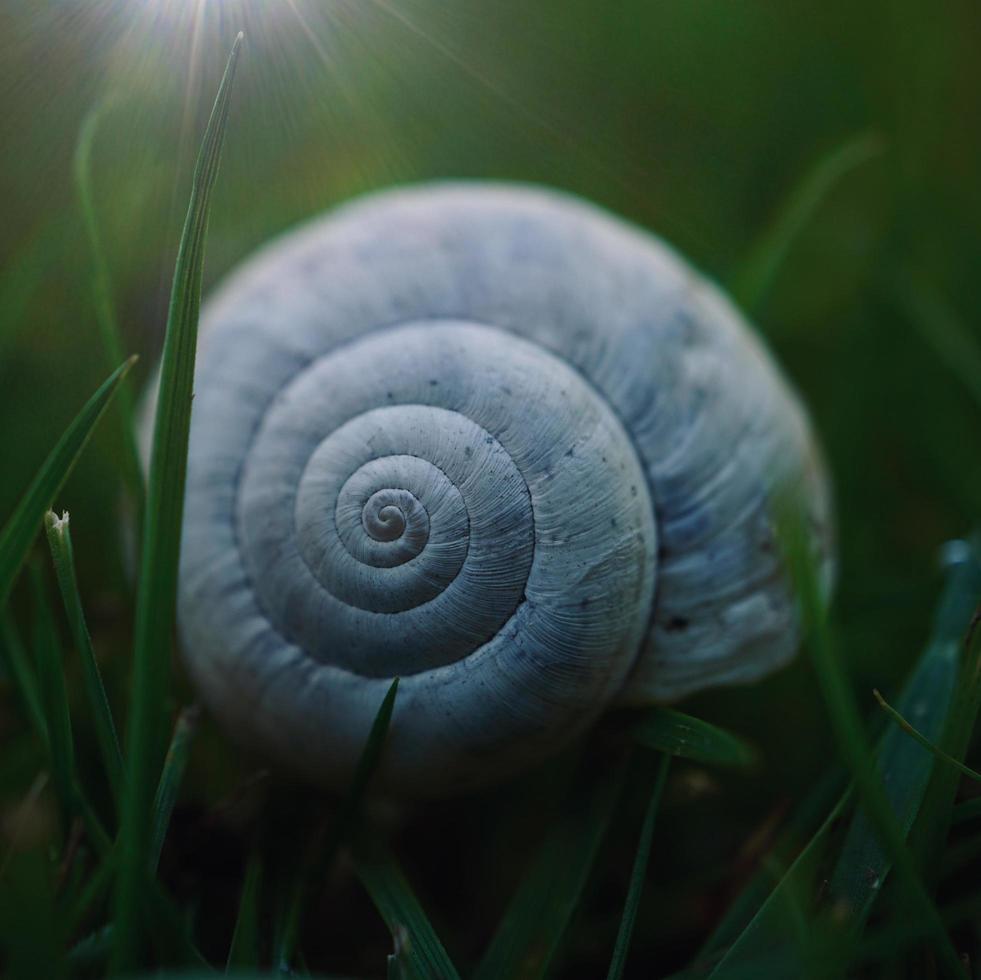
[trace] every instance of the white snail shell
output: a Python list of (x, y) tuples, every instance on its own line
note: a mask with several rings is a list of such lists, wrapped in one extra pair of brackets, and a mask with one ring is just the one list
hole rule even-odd
[(345, 207), (268, 246), (230, 277), (204, 310), (195, 386), (178, 614), (187, 664), (202, 697), (232, 733), (307, 778), (340, 788), (349, 779), (383, 695), (396, 674), (402, 679), (380, 778), (393, 793), (445, 793), (491, 780), (541, 759), (584, 729), (611, 703), (669, 700), (710, 685), (753, 679), (790, 659), (797, 645), (796, 615), (768, 517), (769, 496), (786, 479), (801, 485), (826, 562), (829, 516), (825, 482), (803, 411), (733, 307), (661, 242), (584, 203), (558, 193), (512, 186), (452, 184), (383, 193)]

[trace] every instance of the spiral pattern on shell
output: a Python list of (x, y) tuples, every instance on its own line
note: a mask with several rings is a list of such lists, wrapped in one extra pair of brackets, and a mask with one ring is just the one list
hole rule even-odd
[(340, 787), (349, 776), (390, 678), (402, 678), (381, 778), (400, 793), (444, 792), (487, 781), (540, 759), (587, 727), (611, 701), (673, 697), (709, 683), (752, 677), (791, 656), (796, 642), (793, 606), (775, 555), (765, 502), (777, 480), (802, 479), (817, 526), (827, 526), (825, 491), (803, 415), (764, 354), (723, 299), (657, 242), (576, 201), (533, 189), (450, 185), (378, 195), (312, 224), (248, 262), (205, 308), (197, 373), (182, 554), (180, 625), (190, 671), (210, 706), (238, 736), (308, 777)]

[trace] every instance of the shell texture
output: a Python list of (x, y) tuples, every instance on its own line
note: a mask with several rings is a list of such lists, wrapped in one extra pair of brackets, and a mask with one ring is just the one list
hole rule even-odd
[(447, 793), (493, 780), (544, 757), (585, 728), (611, 703), (671, 700), (711, 684), (751, 680), (791, 658), (797, 645), (794, 605), (780, 569), (766, 504), (775, 485), (795, 479), (807, 497), (819, 547), (827, 557), (828, 495), (805, 416), (762, 348), (728, 302), (659, 241), (576, 199), (543, 190), (503, 185), (444, 184), (377, 194), (315, 221), (268, 246), (231, 276), (204, 308), (196, 378), (183, 543), (179, 620), (188, 668), (206, 701), (232, 732), (301, 775), (338, 787), (348, 778), (391, 677), (402, 677), (381, 779), (394, 793)]

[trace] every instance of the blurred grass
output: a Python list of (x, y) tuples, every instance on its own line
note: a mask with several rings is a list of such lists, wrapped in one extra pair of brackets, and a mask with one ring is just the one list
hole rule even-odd
[[(799, 4), (551, 0), (536, 2), (295, 0), (306, 28), (281, 3), (105, 0), (66, 11), (56, 0), (0, 5), (0, 524), (4, 523), (63, 429), (107, 373), (101, 330), (110, 296), (123, 351), (143, 353), (142, 376), (157, 361), (193, 157), (227, 44), (240, 27), (250, 36), (249, 64), (231, 110), (226, 158), (213, 201), (206, 286), (272, 233), (356, 193), (399, 181), (458, 175), (545, 181), (583, 194), (664, 235), (720, 282), (750, 282), (758, 325), (812, 408), (835, 477), (841, 562), (836, 602), (836, 650), (859, 709), (882, 724), (870, 690), (897, 691), (925, 640), (940, 584), (936, 558), (939, 543), (965, 534), (981, 518), (981, 430), (977, 272), (981, 255), (981, 65), (975, 53), (981, 14), (974, 0)], [(729, 771), (678, 758), (664, 791), (625, 976), (683, 970), (750, 880), (762, 897), (833, 805), (834, 780), (812, 815), (785, 819), (828, 772), (831, 731), (804, 658), (756, 688), (701, 694), (683, 710), (736, 732), (759, 751), (756, 768)], [(0, 937), (11, 976), (63, 968), (57, 951), (88, 936), (89, 976), (106, 960), (106, 889), (84, 892), (108, 861), (76, 834), (81, 891), (61, 881), (42, 851), (54, 816), (52, 784), (33, 794), (48, 736), (31, 637), (30, 589), (19, 585), (0, 634), (11, 694), (0, 702)], [(551, 826), (542, 786), (528, 778), (501, 791), (394, 815), (373, 813), (461, 973), (478, 963)], [(193, 922), (190, 933), (212, 963), (225, 963), (243, 897), (235, 963), (248, 966), (276, 884), (247, 864), (258, 804), (248, 790), (251, 764), (205, 724), (194, 743), (160, 859), (160, 877)], [(123, 708), (131, 649), (128, 586), (121, 570), (120, 475), (128, 454), (125, 431), (104, 423), (56, 503), (73, 511), (79, 597), (111, 702)], [(607, 971), (651, 786), (628, 780), (553, 964), (553, 975), (593, 978)], [(981, 957), (976, 881), (981, 858), (961, 776), (935, 768), (913, 845), (960, 948)], [(311, 963), (362, 976), (380, 976), (391, 939), (342, 861), (323, 895), (310, 898), (302, 950)], [(113, 801), (98, 761), (103, 737), (88, 705), (82, 663), (72, 650), (64, 660), (77, 774), (98, 820), (112, 829)], [(802, 188), (860, 132), (880, 138), (881, 151), (821, 186), (816, 208), (794, 209)], [(872, 974), (908, 909), (890, 884), (870, 920), (866, 967)], [(163, 895), (156, 939), (186, 963), (200, 955)], [(969, 699), (940, 746), (978, 767)], [(77, 141), (91, 107), (116, 94), (123, 100), (85, 131), (82, 183), (73, 174)], [(25, 800), (33, 800), (26, 842), (10, 850), (11, 827)], [(948, 847), (946, 826), (957, 792), (963, 799)], [(824, 833), (837, 847), (844, 822), (831, 820)], [(180, 686), (159, 707), (171, 713), (184, 698)], [(732, 943), (744, 921), (737, 915), (721, 939)], [(944, 852), (960, 861), (937, 882)], [(41, 737), (25, 738), (26, 716)], [(815, 855), (815, 875), (831, 870)]]

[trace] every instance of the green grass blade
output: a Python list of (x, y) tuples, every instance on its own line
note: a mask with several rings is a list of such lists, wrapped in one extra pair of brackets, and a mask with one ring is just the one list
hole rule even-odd
[(657, 766), (650, 798), (643, 821), (621, 921), (608, 974), (608, 980), (621, 980), (625, 967), (648, 868), (654, 827), (668, 773), (671, 755), (662, 754)]
[(840, 802), (847, 783), (843, 768), (837, 766), (828, 770), (810, 791), (781, 832), (774, 846), (762, 859), (759, 868), (729, 907), (701, 948), (692, 965), (692, 973), (700, 976), (707, 975), (710, 965), (718, 962), (730, 947), (734, 946), (788, 872), (789, 866), (817, 834), (826, 820), (826, 814)]
[(259, 925), (259, 904), (263, 874), (262, 856), (257, 851), (253, 851), (248, 860), (240, 898), (238, 911), (229, 950), (226, 967), (226, 973), (237, 970), (257, 967), (259, 963), (260, 946)]
[(240, 33), (232, 48), (196, 164), (189, 206), (177, 257), (161, 369), (147, 495), (135, 626), (133, 675), (128, 728), (126, 789), (122, 811), (120, 868), (115, 897), (116, 928), (111, 969), (116, 972), (130, 970), (138, 962), (141, 945), (138, 897), (146, 877), (151, 834), (154, 775), (159, 769), (175, 607), (188, 442), (203, 261), (210, 197), (217, 175), (232, 86), (242, 40)]
[(156, 873), (172, 814), (187, 765), (192, 740), (197, 728), (201, 711), (195, 706), (184, 709), (179, 713), (156, 792), (153, 807), (152, 826), (149, 850), (149, 866), (151, 873)]
[(423, 980), (458, 980), (459, 975), (393, 856), (380, 842), (361, 840), (355, 852), (356, 870), (361, 881), (391, 933), (395, 942), (400, 944), (412, 972)]
[(0, 533), (0, 610), (4, 606), (44, 516), (57, 492), (69, 474), (111, 398), (136, 359), (132, 357), (112, 373), (93, 395), (66, 430), (43, 464)]
[(115, 725), (85, 620), (77, 583), (68, 512), (64, 513), (61, 518), (49, 511), (44, 518), (47, 538), (73, 641), (80, 658), (84, 685), (94, 721), (96, 734), (104, 768), (115, 799), (119, 803), (123, 778), (123, 762)]
[(273, 958), (282, 970), (288, 970), (300, 927), (302, 910), (311, 889), (326, 879), (339, 847), (353, 827), (368, 785), (380, 759), (394, 708), (399, 682), (397, 676), (392, 682), (379, 707), (357, 765), (354, 776), (318, 858), (305, 863), (296, 877), (285, 921), (279, 948)]
[[(976, 536), (969, 544), (955, 566), (957, 578), (961, 585), (960, 590), (947, 592), (945, 603), (938, 612), (935, 629), (939, 642), (945, 643), (961, 662), (953, 706), (939, 741), (939, 747), (949, 757), (961, 762), (965, 757), (981, 704), (981, 634), (978, 601), (981, 596), (981, 537)], [(922, 867), (932, 880), (941, 864), (940, 856), (949, 831), (954, 802), (960, 780), (960, 773), (947, 765), (935, 768), (914, 832), (914, 846)], [(965, 623), (969, 623), (966, 654), (960, 659)]]
[(635, 739), (648, 748), (671, 755), (691, 759), (702, 763), (736, 767), (749, 767), (757, 761), (756, 751), (746, 743), (728, 732), (701, 720), (672, 709), (661, 707), (653, 707), (645, 711), (633, 730)]
[[(860, 932), (890, 870), (890, 856), (866, 813), (856, 813), (846, 836), (829, 888), (829, 900), (836, 908), (840, 921), (856, 933)], [(947, 623), (941, 618), (902, 693), (899, 704), (903, 713), (914, 718), (924, 731), (935, 737), (939, 735), (952, 705), (958, 669), (957, 649), (946, 641)], [(921, 805), (934, 765), (933, 755), (892, 725), (883, 736), (878, 754), (877, 765), (889, 802), (904, 836), (908, 834)], [(949, 609), (948, 598), (962, 591), (963, 581), (956, 570), (946, 586), (939, 610)]]
[(906, 841), (906, 832), (897, 818), (873, 758), (852, 692), (839, 665), (827, 617), (827, 610), (820, 588), (803, 515), (788, 508), (779, 517), (784, 552), (800, 603), (812, 661), (826, 705), (840, 755), (852, 774), (863, 809), (909, 902), (912, 913), (929, 924), (944, 971), (951, 976), (964, 976), (964, 968), (945, 930), (943, 922), (920, 877)]
[(779, 269), (797, 239), (836, 185), (852, 171), (877, 156), (883, 149), (882, 141), (875, 133), (865, 133), (851, 139), (820, 158), (783, 202), (775, 219), (750, 251), (747, 259), (730, 281), (730, 292), (743, 309), (751, 312), (757, 310), (776, 279)]
[(773, 976), (808, 976), (806, 965), (814, 957), (814, 946), (806, 934), (800, 935), (796, 923), (801, 905), (806, 908), (815, 889), (828, 848), (834, 826), (844, 811), (849, 798), (847, 793), (836, 804), (807, 844), (797, 856), (746, 927), (730, 945), (710, 975), (713, 980), (731, 980), (752, 974), (746, 972), (764, 957), (769, 958)]
[(70, 821), (78, 810), (75, 790), (74, 769), (74, 743), (59, 640), (39, 567), (32, 563), (30, 567), (33, 602), (32, 640), (37, 666), (41, 702), (45, 716), (52, 780), (62, 812), (66, 838)]
[(933, 754), (936, 759), (959, 770), (962, 774), (976, 781), (981, 781), (981, 774), (975, 770), (950, 756), (908, 721), (905, 716), (889, 704), (877, 689), (873, 689), (873, 695), (880, 706), (900, 728), (904, 732)]
[[(700, 968), (722, 955), (713, 977), (731, 980), (739, 976), (752, 976), (765, 960), (775, 972), (789, 976), (804, 976), (813, 953), (813, 943), (795, 944), (790, 924), (793, 895), (803, 896), (809, 907), (817, 888), (832, 826), (844, 809), (848, 798), (843, 796), (817, 833), (741, 931), (734, 930), (735, 922), (720, 926), (695, 962)], [(897, 705), (931, 732), (941, 725), (948, 712), (957, 675), (956, 647), (951, 647), (950, 636), (957, 633), (952, 623), (964, 620), (964, 598), (968, 584), (956, 569), (945, 588), (931, 637), (898, 698)], [(853, 932), (851, 937), (839, 930), (833, 945), (849, 948), (888, 870), (888, 859), (866, 817), (857, 814), (845, 839), (823, 907), (832, 909), (837, 925)], [(924, 771), (929, 775), (931, 757), (897, 730), (890, 729), (881, 737), (877, 753), (877, 768), (893, 791), (891, 799), (898, 812), (907, 814), (906, 825), (915, 808), (917, 786), (922, 795)], [(818, 804), (841, 783), (832, 778), (815, 798)], [(764, 870), (747, 890), (758, 894), (768, 875)]]
[(561, 815), (520, 884), (475, 975), (478, 980), (506, 977), (522, 980), (544, 976), (577, 906), (613, 815), (625, 779), (626, 765), (622, 763), (609, 766), (593, 785), (575, 787)]
[(0, 616), (0, 654), (5, 662), (9, 678), (23, 707), (28, 721), (43, 745), (47, 745), (48, 733), (35, 671), (29, 660), (26, 650), (11, 617), (5, 613)]
[[(92, 256), (92, 286), (95, 309), (102, 342), (109, 364), (118, 364), (122, 358), (122, 342), (114, 306), (109, 268), (101, 238), (94, 200), (91, 159), (92, 151), (100, 121), (113, 104), (111, 100), (103, 100), (88, 113), (83, 122), (76, 145), (74, 159), (74, 174), (77, 193), (85, 230)], [(143, 475), (137, 446), (134, 416), (134, 400), (128, 387), (124, 385), (118, 396), (118, 416), (124, 453), (123, 472), (138, 512), (142, 508), (143, 492)]]

